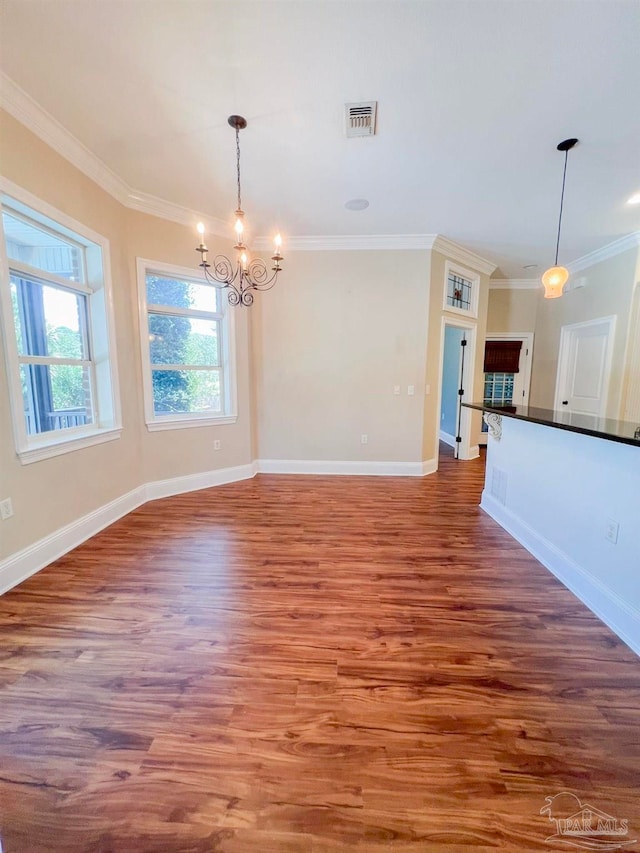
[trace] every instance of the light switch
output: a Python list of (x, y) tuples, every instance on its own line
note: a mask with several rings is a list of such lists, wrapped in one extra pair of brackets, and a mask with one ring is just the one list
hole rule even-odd
[(415, 386), (413, 385), (409, 385), (407, 391), (408, 395), (411, 396), (415, 394)]
[(399, 385), (395, 385), (393, 391), (394, 395), (400, 395), (401, 391), (401, 386)]

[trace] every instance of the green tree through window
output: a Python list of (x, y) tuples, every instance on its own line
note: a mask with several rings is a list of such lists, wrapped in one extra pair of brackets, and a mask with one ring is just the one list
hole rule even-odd
[[(187, 354), (186, 349), (191, 327), (190, 319), (181, 317), (155, 314), (149, 314), (149, 333), (153, 348), (153, 363), (158, 364), (174, 364), (184, 362)], [(156, 371), (152, 374), (154, 407), (157, 414), (179, 413), (189, 411), (189, 379), (186, 372), (174, 370)], [(187, 308), (191, 305), (190, 288), (187, 282), (147, 275), (147, 299), (150, 304), (166, 305)]]

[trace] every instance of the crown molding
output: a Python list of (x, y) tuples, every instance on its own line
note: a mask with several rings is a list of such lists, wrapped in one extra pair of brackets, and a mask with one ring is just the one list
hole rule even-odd
[[(471, 268), (472, 270), (489, 275), (496, 269), (496, 265), (449, 239), (437, 234), (399, 234), (395, 235), (353, 235), (293, 236), (286, 238), (286, 251), (339, 251), (380, 250), (410, 250), (437, 251), (449, 258)], [(272, 245), (272, 238), (261, 236), (252, 242), (255, 250), (269, 250)]]
[(432, 248), (447, 257), (470, 268), (474, 271), (490, 276), (497, 268), (496, 264), (480, 256), (463, 246), (440, 235), (436, 235)]
[(232, 225), (219, 218), (209, 216), (149, 194), (143, 193), (130, 189), (123, 203), (129, 208), (137, 211), (194, 228), (197, 222), (202, 221), (205, 226), (205, 234), (230, 238), (233, 234)]
[(228, 223), (132, 188), (12, 80), (4, 72), (0, 72), (0, 106), (59, 154), (124, 206), (134, 210), (192, 227), (198, 221), (203, 221), (208, 233), (226, 238), (231, 233)]
[(640, 231), (635, 231), (606, 245), (599, 249), (585, 255), (568, 264), (567, 268), (572, 276), (575, 274), (615, 256), (640, 247)]
[[(348, 251), (371, 250), (428, 250), (432, 248), (437, 235), (410, 234), (406, 235), (331, 235), (309, 236), (291, 236), (286, 238), (286, 251)], [(259, 236), (251, 244), (258, 250), (268, 250), (272, 248), (273, 239), (265, 236)]]
[(130, 188), (109, 167), (87, 148), (11, 79), (4, 72), (0, 72), (0, 106), (25, 126), (49, 146), (62, 156), (113, 197), (125, 205)]
[(524, 290), (537, 289), (542, 286), (540, 279), (497, 279), (489, 281), (489, 288), (492, 290)]

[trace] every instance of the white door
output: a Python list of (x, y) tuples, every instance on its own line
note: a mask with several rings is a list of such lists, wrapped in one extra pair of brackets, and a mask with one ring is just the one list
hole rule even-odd
[(591, 321), (562, 327), (560, 343), (555, 405), (556, 410), (582, 414), (590, 414), (602, 417), (606, 412), (608, 389), (615, 322), (615, 317), (609, 317)]

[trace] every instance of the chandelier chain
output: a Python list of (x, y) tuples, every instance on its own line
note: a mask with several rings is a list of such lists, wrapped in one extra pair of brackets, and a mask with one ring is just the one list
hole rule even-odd
[(237, 209), (242, 211), (241, 200), (241, 190), (240, 167), (240, 153), (239, 132), (239, 128), (236, 124), (236, 142), (237, 164)]

